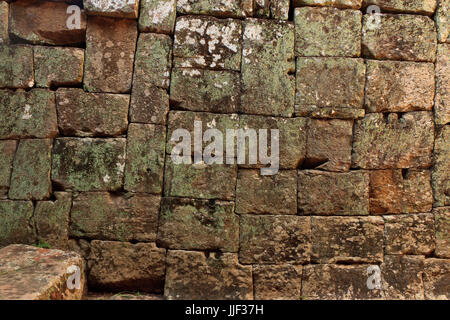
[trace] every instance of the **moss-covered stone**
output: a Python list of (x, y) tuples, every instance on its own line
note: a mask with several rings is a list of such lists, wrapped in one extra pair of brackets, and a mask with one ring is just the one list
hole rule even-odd
[(279, 265), (254, 265), (253, 268), (254, 290), (255, 300), (298, 300), (301, 296), (302, 266), (298, 265), (283, 264)]
[(293, 0), (294, 6), (326, 6), (330, 6), (339, 8), (343, 8), (360, 9), (363, 0)]
[(176, 12), (177, 0), (140, 0), (140, 12), (138, 24), (140, 32), (151, 32), (158, 33), (173, 34), (174, 27), (176, 18)]
[(127, 159), (125, 169), (125, 190), (129, 191), (160, 194), (162, 191), (163, 175), (165, 154), (166, 128), (161, 126), (146, 124), (130, 124), (128, 131), (127, 150)]
[(177, 0), (177, 12), (181, 14), (201, 14), (222, 17), (233, 17), (240, 18), (252, 15), (253, 11), (253, 0), (207, 0)]
[(275, 215), (290, 214), (295, 215), (297, 212), (297, 196), (296, 183), (297, 179), (295, 170), (279, 171), (276, 175), (270, 176), (261, 176), (259, 170), (239, 170), (236, 191), (236, 212), (240, 214), (268, 214)]
[(433, 210), (435, 222), (436, 234), (436, 243), (435, 256), (442, 258), (450, 258), (450, 207), (444, 207), (440, 208), (436, 208)]
[(450, 206), (450, 181), (449, 177), (450, 167), (450, 126), (447, 125), (439, 130), (436, 137), (434, 149), (434, 165), (432, 171), (432, 184), (435, 202), (434, 203), (434, 207)]
[(34, 86), (34, 72), (33, 53), (33, 49), (31, 46), (21, 45), (0, 45), (0, 88), (30, 88)]
[(240, 95), (240, 74), (233, 71), (219, 71), (195, 69), (173, 68), (170, 86), (170, 101), (179, 108), (185, 110), (210, 112), (219, 113), (237, 113)]
[(52, 187), (50, 179), (51, 165), (52, 140), (48, 139), (32, 139), (30, 140), (21, 140), (18, 146), (16, 154), (14, 159), (10, 187), (8, 195), (10, 199), (21, 200), (41, 200), (49, 197), (52, 191)]
[(400, 14), (396, 15), (384, 14), (379, 15), (380, 22), (380, 26), (376, 28), (372, 27), (373, 22), (370, 15), (364, 15), (363, 19), (362, 40), (362, 49), (364, 57), (380, 60), (401, 60), (422, 62), (434, 62), (437, 44), (436, 33), (436, 28), (432, 19), (425, 16)]
[(234, 214), (234, 202), (218, 201), (197, 200), (174, 198), (164, 198), (161, 205), (161, 210), (158, 228), (158, 237), (157, 244), (165, 248), (189, 250), (218, 250), (224, 252), (237, 252), (239, 247), (239, 221), (238, 216)]
[(329, 56), (356, 57), (360, 56), (361, 48), (361, 25), (362, 15), (360, 11), (354, 10), (342, 10), (334, 8), (326, 8), (304, 7), (295, 9), (294, 19), (295, 23), (295, 52), (296, 56)]
[(36, 87), (66, 86), (75, 86), (81, 84), (83, 78), (84, 60), (84, 50), (77, 48), (49, 47), (39, 46), (34, 46), (34, 53), (35, 77)]
[(430, 167), (433, 149), (434, 133), (434, 122), (431, 112), (420, 111), (422, 112), (409, 112), (399, 116), (395, 113), (387, 114), (376, 113), (368, 114), (361, 120), (357, 120), (355, 126), (353, 142), (352, 164), (352, 168), (377, 169), (400, 168), (415, 168), (413, 167), (425, 168)]
[(365, 73), (366, 69), (363, 59), (347, 58), (316, 58), (297, 58), (296, 85), (296, 98), (295, 102), (298, 110), (313, 105), (319, 107), (363, 108), (364, 95)]
[(288, 216), (269, 216), (247, 215), (241, 215), (240, 224), (240, 247), (239, 258), (241, 263), (276, 264), (284, 263), (297, 264), (303, 264), (309, 262), (310, 258), (310, 217)]
[(16, 243), (31, 244), (35, 244), (36, 240), (36, 233), (34, 229), (32, 220), (33, 210), (33, 203), (30, 201), (22, 201), (0, 200), (0, 247)]
[(437, 125), (444, 125), (450, 123), (450, 43), (448, 44), (439, 44), (438, 47), (436, 65), (436, 92), (434, 112), (435, 112), (435, 121)]
[(134, 19), (138, 18), (139, 0), (104, 1), (88, 0), (83, 1), (85, 11), (89, 15), (94, 15), (114, 17), (121, 18), (129, 18)]
[(314, 217), (311, 217), (311, 225), (312, 247), (311, 260), (318, 263), (377, 263), (383, 261), (383, 219), (380, 217)]
[(295, 71), (294, 50), (294, 27), (292, 23), (262, 19), (248, 19), (244, 21), (243, 32), (243, 52), (241, 70), (242, 85), (240, 113), (290, 117), (294, 111), (295, 80), (291, 73)]
[(388, 254), (394, 254), (427, 255), (434, 251), (435, 247), (435, 233), (434, 216), (430, 213), (424, 214), (399, 215), (391, 216), (384, 216), (385, 224), (385, 234), (384, 238), (385, 252)]
[(77, 238), (83, 238), (105, 240), (130, 241), (155, 241), (157, 229), (158, 219), (161, 197), (159, 196), (139, 194), (126, 194), (122, 195), (103, 192), (89, 192), (79, 194), (74, 196), (71, 213), (70, 236)]
[(8, 44), (9, 40), (8, 29), (8, 24), (9, 6), (7, 2), (4, 2), (0, 3), (0, 45), (3, 45)]
[(57, 138), (54, 144), (52, 162), (52, 181), (62, 188), (77, 191), (114, 191), (122, 188), (125, 164), (126, 140), (121, 138), (112, 139), (72, 138)]
[(289, 16), (290, 0), (254, 0), (254, 16), (257, 17), (267, 18), (271, 18), (279, 20), (288, 20)]
[(181, 16), (177, 18), (175, 29), (174, 53), (174, 65), (177, 67), (182, 67), (205, 68), (219, 70), (231, 70), (240, 71), (241, 55), (241, 21), (232, 19), (218, 19), (206, 16)]
[(450, 43), (450, 28), (449, 24), (450, 20), (450, 0), (439, 0), (439, 3), (438, 8), (435, 15), (435, 21), (437, 26), (438, 36), (438, 41), (441, 42), (445, 42)]
[(53, 248), (64, 250), (68, 249), (69, 233), (68, 231), (69, 227), (70, 212), (72, 204), (72, 196), (70, 193), (62, 192), (55, 192), (56, 201), (38, 201), (34, 213), (34, 218), (39, 242), (49, 244)]
[(395, 12), (414, 13), (419, 14), (432, 15), (436, 8), (437, 4), (437, 0), (376, 0), (363, 0), (363, 7), (366, 7), (370, 5), (375, 5), (380, 7), (381, 11), (385, 12), (386, 11)]
[(298, 171), (298, 208), (301, 213), (307, 215), (369, 215), (369, 176), (367, 172), (361, 171), (354, 171), (347, 173), (331, 173), (312, 170)]
[(16, 140), (2, 140), (0, 143), (0, 154), (2, 155), (0, 158), (0, 198), (6, 197), (10, 184), (10, 180), (12, 169), (13, 162), (16, 150), (17, 144)]
[(131, 91), (133, 68), (137, 35), (138, 34), (136, 21), (129, 19), (118, 19), (93, 16), (89, 18), (86, 35), (86, 59), (84, 81), (84, 87), (87, 92), (127, 93)]

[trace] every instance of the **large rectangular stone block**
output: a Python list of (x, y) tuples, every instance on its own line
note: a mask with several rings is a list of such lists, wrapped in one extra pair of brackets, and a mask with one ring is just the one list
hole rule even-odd
[(9, 9), (9, 5), (7, 2), (3, 2), (1, 3), (0, 4), (0, 45), (4, 45), (8, 44), (9, 40), (8, 29), (8, 21)]
[(169, 96), (166, 89), (155, 87), (149, 87), (143, 82), (138, 82), (133, 84), (129, 117), (130, 122), (139, 123), (160, 124), (165, 126), (168, 112), (169, 112)]
[(441, 42), (445, 42), (449, 43), (450, 41), (450, 27), (448, 22), (450, 19), (450, 1), (448, 0), (439, 0), (438, 8), (435, 15), (435, 20), (437, 28), (438, 34), (438, 41)]
[(435, 256), (442, 258), (450, 258), (450, 207), (444, 207), (440, 208), (435, 208), (433, 211), (435, 221), (436, 235), (436, 243)]
[(164, 248), (188, 250), (204, 250), (228, 252), (237, 252), (239, 248), (239, 220), (238, 216), (234, 214), (234, 202), (216, 201), (197, 200), (174, 198), (163, 198), (160, 217), (159, 221), (157, 243)]
[(400, 12), (421, 14), (430, 15), (434, 13), (437, 4), (437, 0), (406, 0), (408, 1), (400, 0), (363, 0), (363, 6), (375, 5), (379, 7), (383, 12), (387, 11), (392, 12)]
[(138, 18), (139, 0), (128, 0), (108, 1), (84, 0), (83, 2), (85, 11), (89, 15), (95, 15), (112, 17), (123, 18), (129, 18), (134, 19)]
[(436, 66), (436, 92), (434, 112), (435, 112), (435, 121), (437, 125), (445, 125), (450, 123), (450, 44), (439, 44), (437, 53)]
[(222, 17), (233, 17), (240, 18), (252, 15), (253, 11), (253, 4), (254, 0), (236, 0), (232, 1), (212, 0), (177, 0), (177, 12), (181, 14), (201, 14)]
[(301, 296), (302, 266), (298, 265), (283, 264), (279, 265), (254, 265), (253, 268), (254, 290), (254, 296), (256, 300), (298, 300)]
[(35, 83), (34, 78), (33, 48), (31, 46), (23, 45), (0, 45), (0, 88), (29, 88), (33, 87)]
[(17, 141), (13, 140), (0, 140), (0, 153), (3, 157), (0, 157), (0, 198), (6, 197), (10, 184), (10, 180), (12, 169), (13, 162), (17, 146)]
[(363, 0), (293, 0), (293, 3), (295, 7), (300, 6), (330, 6), (340, 8), (345, 8), (360, 9)]
[(36, 244), (36, 232), (32, 226), (33, 224), (32, 218), (33, 214), (33, 203), (30, 201), (22, 201), (0, 200), (0, 247), (9, 245), (10, 244), (20, 243), (25, 244)]
[(173, 34), (174, 27), (176, 18), (176, 12), (177, 0), (140, 0), (140, 12), (138, 24), (140, 32), (151, 32), (158, 33)]
[(446, 300), (450, 299), (450, 259), (439, 259), (431, 258), (425, 260), (424, 275), (423, 274), (424, 283), (425, 299), (430, 300)]
[(450, 206), (450, 181), (449, 177), (450, 173), (450, 126), (447, 125), (443, 127), (438, 131), (435, 142), (434, 149), (434, 165), (432, 171), (432, 185), (435, 203), (434, 204), (435, 207)]

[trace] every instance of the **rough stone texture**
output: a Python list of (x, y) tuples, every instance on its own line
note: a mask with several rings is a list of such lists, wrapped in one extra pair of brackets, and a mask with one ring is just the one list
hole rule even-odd
[(361, 23), (362, 15), (360, 11), (354, 10), (341, 10), (334, 8), (327, 8), (304, 7), (295, 9), (295, 52), (296, 56), (335, 56), (356, 57), (360, 56), (361, 50)]
[(90, 17), (88, 23), (86, 35), (86, 60), (84, 82), (85, 90), (92, 92), (125, 93), (130, 92), (132, 83), (133, 63), (135, 52), (135, 47), (137, 36), (137, 26), (136, 21), (125, 19), (119, 19), (100, 17)]
[(214, 251), (219, 250), (223, 252), (237, 252), (239, 247), (239, 220), (238, 216), (234, 214), (234, 202), (197, 200), (173, 198), (164, 198), (161, 207), (161, 211), (158, 228), (158, 245), (165, 248), (189, 250), (209, 250)]
[(286, 264), (280, 265), (254, 265), (253, 268), (254, 290), (254, 296), (255, 300), (298, 300), (301, 295), (302, 266)]
[(30, 244), (34, 244), (36, 240), (36, 234), (34, 229), (32, 220), (33, 210), (33, 203), (30, 201), (22, 201), (0, 200), (0, 247), (15, 243)]
[(307, 151), (304, 166), (310, 168), (314, 168), (329, 171), (349, 171), (351, 164), (352, 139), (353, 121), (349, 120), (331, 119), (332, 120), (312, 119), (308, 123), (307, 145)]
[(83, 2), (85, 11), (89, 15), (96, 15), (113, 17), (124, 18), (131, 18), (136, 19), (138, 18), (139, 0), (118, 0), (114, 1), (104, 0), (84, 0)]
[(259, 17), (276, 19), (281, 20), (288, 20), (289, 16), (290, 0), (254, 0), (254, 16)]
[(178, 299), (195, 299), (204, 300), (208, 299), (245, 300), (253, 299), (252, 267), (241, 265), (236, 254), (230, 253), (219, 254), (215, 253), (206, 254), (201, 252), (194, 252), (173, 250), (169, 250), (167, 256), (167, 269), (164, 293), (165, 297), (171, 300)]
[(341, 107), (318, 107), (314, 105), (303, 106), (299, 106), (295, 105), (295, 116), (305, 117), (306, 116), (315, 119), (342, 119), (347, 120), (364, 118), (365, 114), (365, 109), (357, 109)]
[(16, 154), (14, 159), (9, 192), (8, 197), (15, 200), (41, 200), (49, 197), (51, 193), (52, 189), (50, 178), (51, 166), (51, 162), (52, 140), (48, 139), (27, 139), (19, 142)]
[(294, 25), (284, 21), (275, 21), (260, 19), (246, 19), (243, 26), (243, 32), (241, 78), (242, 83), (240, 113), (290, 117), (294, 111), (295, 80), (291, 73), (295, 71), (294, 50)]
[(450, 207), (445, 207), (441, 208), (435, 208), (433, 212), (434, 214), (436, 233), (436, 243), (435, 256), (442, 258), (450, 258)]
[(234, 201), (235, 197), (237, 170), (237, 165), (214, 164), (208, 165), (204, 163), (184, 164), (176, 164), (169, 158), (167, 157), (165, 169), (165, 184), (164, 191), (166, 196), (177, 197), (185, 197), (201, 199), (213, 199), (230, 200)]
[(399, 116), (397, 113), (386, 114), (376, 113), (368, 114), (361, 120), (357, 120), (355, 125), (353, 141), (352, 167), (356, 168), (373, 169), (401, 168), (420, 167), (428, 167), (431, 165), (433, 148), (434, 132), (434, 122), (431, 112), (409, 112)]
[(278, 171), (277, 175), (269, 176), (261, 176), (259, 170), (239, 170), (236, 189), (236, 213), (243, 214), (260, 214), (283, 215), (295, 215), (297, 212), (297, 203), (296, 174), (295, 170)]
[(430, 170), (418, 170), (412, 169), (405, 171), (402, 175), (402, 170), (384, 169), (386, 170), (376, 170), (370, 171), (370, 213), (375, 214), (419, 213), (432, 211), (433, 198), (430, 180)]
[(312, 247), (311, 260), (315, 262), (324, 263), (375, 263), (383, 261), (383, 219), (380, 217), (311, 217), (311, 227)]
[(131, 122), (142, 123), (159, 124), (166, 125), (166, 118), (169, 111), (169, 96), (166, 90), (156, 87), (149, 87), (142, 83), (135, 83), (133, 87), (131, 98), (130, 114), (129, 116)]
[(71, 214), (70, 237), (106, 240), (131, 241), (155, 241), (157, 229), (158, 219), (161, 197), (159, 196), (140, 194), (128, 194), (120, 195), (103, 192), (87, 192), (74, 196), (73, 204)]
[(384, 263), (381, 265), (383, 281), (382, 280), (383, 290), (385, 295), (384, 298), (391, 300), (395, 299), (406, 300), (417, 300), (424, 299), (424, 291), (422, 279), (424, 264), (424, 256), (411, 256), (389, 255), (384, 256)]
[(53, 92), (42, 89), (34, 89), (27, 92), (20, 90), (14, 92), (9, 90), (0, 90), (0, 139), (33, 138), (52, 138), (57, 135), (57, 117), (55, 107), (55, 98)]
[(239, 259), (241, 263), (276, 264), (284, 263), (297, 264), (303, 264), (308, 262), (310, 258), (310, 217), (288, 216), (275, 216), (241, 215), (240, 222), (240, 244)]
[(410, 215), (384, 216), (385, 224), (385, 237), (384, 241), (386, 254), (398, 254), (427, 255), (434, 251), (435, 247), (435, 231), (434, 218), (433, 214), (413, 214)]
[(143, 243), (133, 244), (125, 242), (118, 242), (93, 240), (91, 243), (91, 252), (88, 261), (89, 277), (88, 275), (89, 286), (101, 290), (137, 290), (145, 292), (153, 292), (158, 293), (163, 292), (165, 271), (166, 250), (161, 248), (157, 248), (154, 243)]
[(54, 143), (52, 162), (52, 181), (62, 188), (77, 191), (114, 191), (120, 189), (122, 186), (125, 164), (126, 140), (121, 138), (114, 139), (70, 138), (57, 138)]
[(435, 109), (434, 107), (435, 115), (435, 121), (437, 125), (444, 125), (450, 123), (450, 44), (439, 44), (437, 53), (436, 68), (436, 86)]
[(36, 0), (20, 0), (10, 4), (9, 21), (9, 26), (10, 40), (17, 39), (36, 44), (65, 45), (70, 45), (81, 44), (85, 42), (86, 28), (86, 16), (83, 10), (80, 13), (80, 29), (70, 29), (67, 25), (68, 20), (72, 15), (67, 13), (69, 4), (61, 2), (52, 2)]
[(434, 204), (435, 207), (450, 206), (450, 181), (449, 177), (450, 169), (450, 163), (448, 159), (450, 158), (450, 126), (444, 126), (438, 133), (436, 137), (434, 151), (434, 165), (432, 171), (432, 186), (434, 194), (435, 203)]
[[(79, 255), (73, 252), (66, 252), (59, 250), (51, 250), (16, 244), (0, 249), (0, 300), (81, 300), (86, 289), (85, 268), (85, 262)], [(80, 289), (69, 289), (66, 285), (73, 273), (69, 272), (71, 267), (77, 267), (80, 271)]]
[(379, 7), (383, 13), (387, 11), (391, 12), (414, 13), (432, 15), (436, 8), (437, 4), (437, 0), (383, 0), (363, 0), (363, 6), (375, 5)]
[(130, 124), (128, 129), (127, 150), (127, 157), (125, 169), (125, 190), (135, 192), (140, 192), (160, 194), (162, 191), (164, 162), (165, 152), (166, 132), (166, 127), (148, 124)]
[(9, 7), (8, 3), (4, 2), (3, 2), (1, 3), (0, 4), (0, 45), (3, 45), (8, 44), (9, 40), (8, 31), (8, 23)]
[(431, 63), (422, 63), (391, 61), (385, 61), (367, 60), (367, 77), (365, 95), (365, 105), (368, 112), (405, 112), (419, 110), (432, 110), (434, 102), (435, 85), (434, 70), (434, 65)]
[(241, 53), (241, 35), (242, 29), (240, 20), (226, 19), (217, 19), (212, 17), (202, 16), (181, 16), (177, 18), (175, 29), (175, 36), (173, 52), (174, 56), (174, 66), (181, 67), (206, 68), (220, 70), (231, 70), (240, 71)]
[(359, 9), (363, 0), (293, 0), (294, 6), (305, 6), (303, 5), (312, 6), (331, 6), (341, 8), (346, 8)]
[[(291, 119), (287, 118), (258, 116), (240, 115), (239, 118), (240, 122), (239, 127), (244, 130), (249, 129), (254, 129), (259, 137), (261, 137), (258, 129), (267, 129), (267, 133), (268, 149), (267, 153), (271, 155), (271, 149), (270, 138), (271, 130), (279, 130), (279, 167), (282, 169), (296, 169), (302, 164), (305, 159), (306, 153), (307, 127), (308, 121), (306, 118), (299, 117)], [(249, 144), (246, 142), (246, 159), (248, 159), (248, 154)], [(255, 167), (247, 163), (241, 166)], [(258, 161), (258, 167), (265, 166)]]
[(81, 84), (83, 78), (84, 66), (84, 50), (77, 48), (49, 47), (39, 46), (34, 46), (35, 79), (37, 87), (68, 86), (75, 86)]
[(202, 14), (215, 16), (222, 17), (242, 17), (251, 16), (253, 12), (253, 0), (236, 0), (232, 1), (214, 0), (178, 0), (176, 5), (177, 7), (177, 12), (181, 14)]
[(34, 86), (34, 74), (33, 70), (34, 66), (33, 61), (33, 49), (31, 46), (21, 45), (13, 45), (9, 46), (5, 45), (0, 45), (0, 88), (30, 88)]
[(302, 296), (306, 299), (338, 300), (369, 299), (379, 299), (383, 297), (382, 291), (378, 289), (370, 290), (367, 285), (367, 280), (368, 276), (367, 269), (370, 265), (344, 265), (322, 264), (304, 266), (302, 280)]
[(140, 14), (138, 24), (140, 32), (149, 32), (171, 34), (173, 33), (176, 17), (176, 12), (177, 0), (140, 0)]
[(446, 300), (450, 299), (450, 259), (435, 259), (426, 259), (425, 262), (424, 275), (424, 279), (425, 299), (430, 300)]
[(311, 105), (321, 107), (363, 108), (365, 71), (366, 68), (362, 59), (342, 58), (297, 58), (296, 83), (296, 97), (295, 102), (298, 108), (307, 107)]
[(312, 170), (298, 171), (298, 208), (300, 213), (304, 215), (369, 215), (369, 173), (362, 171), (354, 171), (347, 173), (331, 173)]
[(439, 0), (438, 10), (436, 12), (435, 17), (435, 21), (437, 26), (438, 38), (439, 42), (450, 42), (450, 29), (449, 25), (450, 15), (450, 1), (448, 0)]
[(60, 130), (64, 135), (71, 136), (89, 137), (98, 136), (117, 136), (126, 132), (128, 124), (128, 108), (130, 99), (128, 95), (118, 94), (85, 93), (82, 89), (70, 88), (59, 88), (56, 93), (56, 102), (58, 117), (58, 125)]
[(435, 23), (431, 18), (419, 15), (409, 15), (401, 14), (397, 15), (381, 14), (379, 17), (381, 22), (379, 28), (369, 27), (369, 19), (370, 15), (364, 15), (363, 19), (362, 40), (362, 50), (365, 57), (383, 60), (397, 60), (434, 62), (437, 44)]
[(0, 199), (6, 197), (10, 184), (10, 180), (12, 169), (13, 162), (17, 146), (17, 141), (11, 140), (4, 140), (0, 142), (0, 153), (3, 157), (0, 157)]
[(175, 68), (172, 71), (170, 91), (170, 100), (172, 104), (178, 108), (185, 110), (210, 112), (219, 113), (237, 113), (240, 95), (240, 74), (233, 71), (219, 71), (195, 69)]
[(48, 244), (51, 248), (55, 248), (63, 250), (68, 249), (69, 233), (68, 231), (69, 227), (70, 213), (72, 205), (72, 194), (64, 192), (56, 192), (54, 193), (56, 200), (54, 201), (38, 201), (34, 213), (34, 219), (39, 242)]

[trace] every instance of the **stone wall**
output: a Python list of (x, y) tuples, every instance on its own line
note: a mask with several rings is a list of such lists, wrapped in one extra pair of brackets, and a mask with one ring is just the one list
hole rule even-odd
[[(119, 292), (129, 290), (159, 293), (170, 299), (449, 299), (450, 293), (450, 75), (449, 0), (168, 0), (110, 1), (84, 0), (77, 29), (69, 28), (68, 20), (77, 18), (67, 7), (83, 1), (32, 1), (0, 1), (0, 247), (17, 242), (78, 251), (87, 259), (90, 290)], [(262, 176), (259, 169), (263, 164), (191, 165), (174, 163), (170, 157), (174, 144), (170, 138), (177, 127), (192, 131), (196, 119), (209, 128), (263, 128), (280, 130), (280, 171), (274, 176)], [(366, 13), (369, 5), (377, 5), (381, 16)], [(369, 280), (381, 270), (380, 284)]]

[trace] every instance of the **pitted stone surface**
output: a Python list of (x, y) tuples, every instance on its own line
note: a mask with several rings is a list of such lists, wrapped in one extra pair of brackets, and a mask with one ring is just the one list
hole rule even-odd
[(35, 83), (33, 70), (34, 66), (33, 59), (33, 49), (31, 46), (23, 45), (14, 45), (8, 46), (3, 44), (0, 48), (0, 88), (29, 88), (33, 87)]
[(359, 9), (361, 6), (363, 0), (293, 0), (294, 6), (330, 6), (340, 8), (346, 8)]
[(434, 109), (435, 113), (435, 121), (437, 125), (445, 125), (450, 123), (450, 44), (439, 44), (438, 47), (436, 65), (436, 90), (435, 105)]
[(115, 17), (122, 18), (138, 18), (139, 0), (84, 0), (83, 2), (85, 11), (89, 15), (95, 15)]
[(424, 14), (429, 15), (433, 14), (436, 8), (438, 0), (406, 0), (408, 1), (400, 0), (363, 0), (363, 6), (375, 5), (380, 7), (381, 11), (412, 13)]
[(158, 33), (173, 34), (174, 27), (176, 18), (176, 10), (177, 0), (140, 0), (140, 12), (138, 24), (140, 32), (153, 32)]

